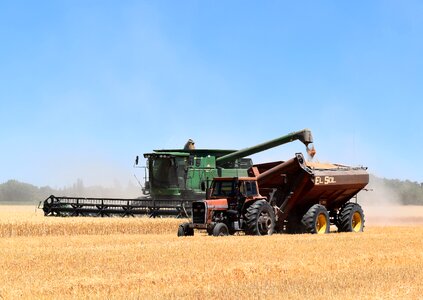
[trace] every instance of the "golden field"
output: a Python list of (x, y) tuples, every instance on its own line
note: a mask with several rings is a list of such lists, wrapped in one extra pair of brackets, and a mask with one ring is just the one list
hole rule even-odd
[[(395, 216), (389, 226), (382, 226), (388, 216), (368, 216), (364, 234), (334, 233), (326, 235), (275, 235), (266, 237), (234, 236), (216, 238), (196, 233), (194, 237), (176, 238), (177, 225), (185, 220), (134, 218), (46, 218), (32, 207), (22, 207), (0, 206), (0, 299), (51, 299), (55, 298), (122, 299), (205, 299), (261, 299), (273, 297), (281, 299), (350, 299), (359, 297), (365, 299), (423, 299), (423, 207), (412, 207), (393, 209)], [(408, 215), (413, 221), (407, 223)]]

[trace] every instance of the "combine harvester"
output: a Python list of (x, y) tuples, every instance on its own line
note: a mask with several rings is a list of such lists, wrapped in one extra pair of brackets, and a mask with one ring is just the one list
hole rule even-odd
[[(206, 195), (206, 191), (215, 177), (243, 177), (248, 176), (248, 171), (253, 165), (252, 160), (246, 157), (299, 139), (306, 147), (313, 142), (310, 130), (304, 129), (255, 146), (237, 151), (231, 150), (191, 149), (194, 147), (186, 147), (182, 149), (155, 150), (151, 153), (143, 154), (146, 159), (146, 173), (142, 197), (134, 199), (98, 198), (72, 197), (59, 197), (52, 195), (42, 202), (42, 206), (45, 216), (98, 216), (102, 217), (113, 216), (124, 216), (147, 215), (151, 217), (164, 216), (189, 217), (193, 201), (204, 199)], [(139, 157), (136, 157), (136, 164), (138, 167)]]
[(275, 232), (298, 233), (329, 233), (331, 223), (337, 226), (338, 231), (345, 232), (362, 232), (364, 227), (364, 215), (361, 206), (355, 201), (350, 201), (368, 184), (369, 175), (365, 167), (354, 168), (340, 165), (307, 163), (301, 153), (297, 153), (294, 158), (285, 162), (278, 162), (255, 165), (249, 169), (247, 177), (216, 177), (208, 191), (206, 200), (192, 202), (192, 222), (181, 224), (178, 230), (178, 236), (189, 236), (194, 235), (194, 229), (206, 230), (211, 235), (218, 236), (244, 232), (249, 235), (270, 235)]

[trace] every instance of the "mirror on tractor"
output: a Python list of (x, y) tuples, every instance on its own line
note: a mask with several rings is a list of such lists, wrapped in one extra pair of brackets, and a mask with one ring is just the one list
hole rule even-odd
[(137, 155), (135, 159), (135, 165), (138, 165), (139, 161), (139, 156)]

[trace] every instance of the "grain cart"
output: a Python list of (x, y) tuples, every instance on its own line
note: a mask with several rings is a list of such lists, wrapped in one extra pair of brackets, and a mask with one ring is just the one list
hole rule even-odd
[(361, 167), (357, 168), (348, 167), (343, 165), (307, 163), (301, 153), (297, 153), (293, 159), (283, 162), (275, 162), (256, 165), (250, 168), (248, 177), (214, 178), (206, 200), (192, 202), (192, 222), (181, 224), (178, 229), (178, 236), (188, 236), (194, 234), (194, 229), (202, 229), (215, 236), (226, 235), (241, 231), (249, 235), (269, 235), (275, 232), (300, 233), (306, 232), (313, 233), (328, 233), (331, 224), (337, 225), (338, 231), (351, 232), (363, 231), (364, 225), (364, 216), (363, 211), (359, 204), (351, 200), (368, 184), (369, 176), (365, 168)]
[[(248, 169), (253, 166), (252, 160), (246, 157), (253, 154), (294, 141), (299, 140), (307, 146), (313, 142), (310, 130), (306, 129), (290, 133), (273, 140), (252, 147), (239, 150), (192, 149), (192, 147), (186, 147), (182, 149), (173, 149), (155, 150), (151, 153), (145, 153), (143, 157), (147, 159), (145, 170), (146, 171), (142, 197), (135, 199), (89, 198), (81, 197), (57, 197), (53, 195), (44, 200), (43, 205), (44, 215), (49, 216), (110, 216), (114, 215), (131, 216), (146, 214), (153, 217), (171, 215), (179, 217), (189, 217), (193, 201), (204, 199), (206, 189), (210, 187), (212, 181), (216, 176), (223, 177), (248, 176)], [(139, 157), (137, 157), (135, 166), (139, 164)]]

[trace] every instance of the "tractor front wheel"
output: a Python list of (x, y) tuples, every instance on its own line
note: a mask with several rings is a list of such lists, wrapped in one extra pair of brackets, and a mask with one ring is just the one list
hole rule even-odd
[(309, 209), (302, 219), (302, 223), (305, 227), (307, 232), (315, 234), (315, 233), (320, 234), (329, 233), (330, 228), (330, 224), (328, 212), (324, 206), (319, 204), (315, 204)]
[(208, 235), (212, 236), (210, 235), (214, 235), (213, 234), (214, 225), (215, 227), (216, 223), (210, 223), (212, 224), (208, 224), (207, 229), (206, 228)]
[(225, 236), (229, 235), (229, 230), (226, 224), (224, 223), (217, 223), (213, 228), (213, 236)]
[(274, 211), (271, 205), (265, 200), (258, 200), (249, 206), (245, 214), (246, 225), (246, 234), (253, 235), (270, 235), (274, 233), (275, 227), (275, 216)]
[(189, 227), (189, 223), (184, 223), (179, 226), (177, 234), (178, 237), (185, 236), (193, 236), (194, 234), (194, 229)]

